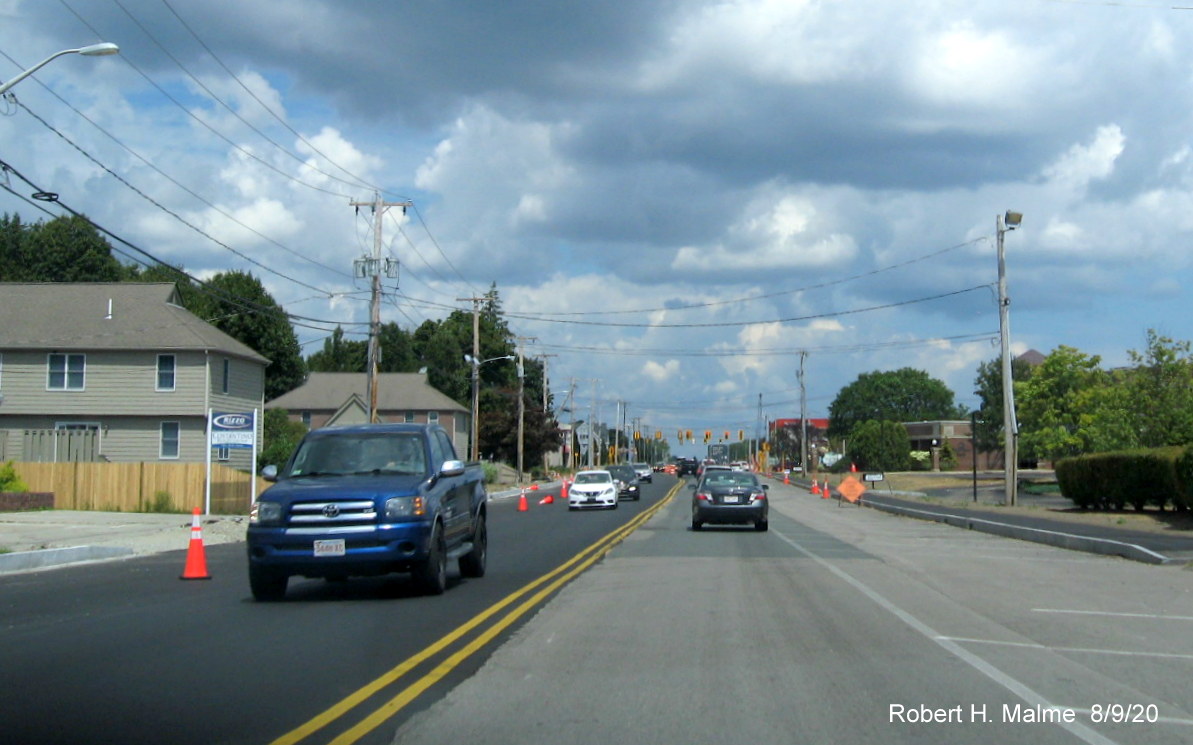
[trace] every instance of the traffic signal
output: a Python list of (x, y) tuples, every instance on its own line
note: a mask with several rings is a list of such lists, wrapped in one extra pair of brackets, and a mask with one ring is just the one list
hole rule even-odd
[(744, 431), (743, 429), (739, 429), (739, 441), (744, 441)]
[(711, 438), (711, 434), (712, 434), (710, 430), (705, 430), (704, 435), (704, 442), (707, 443), (709, 442)]

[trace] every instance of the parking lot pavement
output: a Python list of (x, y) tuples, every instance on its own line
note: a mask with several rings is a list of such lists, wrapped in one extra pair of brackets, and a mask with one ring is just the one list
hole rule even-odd
[[(85, 561), (111, 559), (176, 550), (186, 550), (189, 545), (193, 516), (188, 514), (159, 514), (54, 510), (0, 513), (0, 573), (26, 571)], [(200, 519), (204, 545), (244, 541), (247, 524), (246, 516), (208, 515)]]

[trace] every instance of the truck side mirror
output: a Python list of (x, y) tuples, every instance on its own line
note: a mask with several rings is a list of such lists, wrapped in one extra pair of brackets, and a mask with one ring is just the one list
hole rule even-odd
[(465, 471), (465, 465), (463, 461), (457, 460), (446, 460), (442, 466), (439, 475), (445, 477), (464, 475)]
[(277, 466), (272, 464), (264, 466), (261, 472), (261, 477), (268, 482), (276, 482), (278, 471)]

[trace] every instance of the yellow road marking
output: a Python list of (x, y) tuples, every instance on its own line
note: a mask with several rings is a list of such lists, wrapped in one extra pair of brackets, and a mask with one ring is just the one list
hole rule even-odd
[(474, 653), (482, 648), (519, 618), (564, 584), (589, 567), (671, 501), (684, 482), (675, 485), (662, 500), (621, 527), (609, 533), (559, 566), (502, 599), (434, 643), (293, 730), (272, 741), (269, 745), (294, 745), (342, 717), (366, 700), (403, 677), (413, 669), (434, 656), (522, 597), (545, 583), (551, 583), (533, 595), (484, 633), (396, 695), (359, 723), (331, 741), (331, 745), (350, 745), (393, 716)]

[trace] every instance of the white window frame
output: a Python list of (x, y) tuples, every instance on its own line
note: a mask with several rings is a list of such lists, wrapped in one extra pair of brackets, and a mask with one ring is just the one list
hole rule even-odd
[[(172, 392), (176, 390), (177, 378), (177, 356), (173, 354), (158, 354), (157, 359), (155, 381), (155, 391), (164, 392)], [(167, 387), (162, 386), (163, 367), (162, 366), (165, 359), (171, 360), (171, 367), (169, 371), (170, 381), (170, 385)]]
[(303, 410), (300, 416), (302, 424), (309, 429), (311, 428), (312, 415), (310, 410)]
[(216, 448), (217, 460), (221, 462), (226, 462), (231, 460), (230, 456), (231, 448), (224, 446), (220, 446)]
[(221, 392), (224, 394), (228, 394), (230, 390), (230, 379), (231, 375), (230, 368), (230, 359), (223, 358)]
[(429, 411), (427, 415), (428, 419), (428, 423), (434, 424), (438, 424), (439, 420), (439, 411)]
[[(181, 455), (181, 442), (182, 436), (181, 423), (175, 419), (168, 421), (162, 421), (159, 426), (159, 459), (166, 460), (178, 460)], [(166, 429), (168, 425), (174, 425), (176, 438), (174, 439), (175, 451), (172, 455), (166, 454), (166, 448), (167, 440)]]
[(412, 423), (416, 421), (415, 415), (415, 411), (411, 411), (407, 410), (404, 415), (404, 423)]
[(95, 421), (59, 421), (54, 424), (54, 430), (64, 430), (89, 431), (91, 430), (98, 431), (102, 429), (102, 423)]
[[(47, 368), (46, 391), (84, 391), (86, 387), (86, 353), (48, 353), (47, 358)], [(62, 387), (52, 385), (54, 373), (53, 360), (57, 357), (62, 358), (63, 365), (60, 373), (63, 379)], [(79, 376), (80, 383), (77, 387), (71, 385), (71, 359), (81, 359), (81, 369), (73, 372)]]

